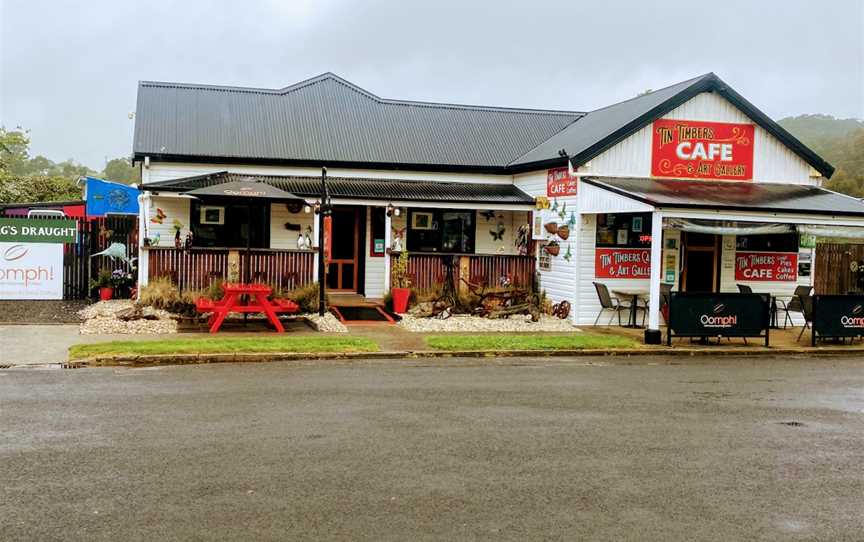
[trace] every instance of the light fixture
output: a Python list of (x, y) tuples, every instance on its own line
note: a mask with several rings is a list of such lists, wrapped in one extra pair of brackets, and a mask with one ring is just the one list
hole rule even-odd
[(386, 211), (386, 215), (389, 217), (396, 216), (400, 216), (401, 212), (399, 208), (392, 205), (394, 204), (390, 203), (387, 206)]
[(303, 208), (304, 213), (308, 214), (312, 212), (312, 208), (310, 205), (306, 204)]

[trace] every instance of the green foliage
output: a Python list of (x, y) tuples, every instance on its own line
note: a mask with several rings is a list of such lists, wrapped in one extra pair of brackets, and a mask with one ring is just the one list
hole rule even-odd
[(104, 171), (99, 175), (104, 179), (116, 182), (120, 182), (126, 184), (137, 183), (139, 180), (139, 170), (133, 167), (130, 160), (123, 158), (116, 158), (107, 162)]
[(585, 333), (566, 335), (553, 335), (533, 334), (517, 335), (498, 333), (488, 333), (471, 335), (463, 334), (434, 335), (424, 338), (425, 342), (432, 348), (442, 350), (488, 350), (492, 351), (511, 350), (560, 350), (583, 349), (627, 348), (637, 348), (642, 346), (631, 338), (622, 336)]
[(374, 352), (379, 350), (378, 344), (368, 338), (340, 336), (338, 337), (318, 334), (312, 336), (268, 336), (240, 337), (208, 336), (204, 338), (183, 338), (154, 341), (119, 341), (74, 345), (69, 350), (69, 359), (81, 359), (95, 356), (122, 355), (225, 353), (242, 352), (247, 353), (288, 352), (312, 353), (317, 352)]
[(91, 279), (90, 284), (90, 288), (110, 288), (114, 286), (112, 278), (112, 274), (111, 269), (105, 268), (100, 269), (96, 278)]
[(147, 285), (140, 289), (139, 304), (186, 316), (196, 315), (195, 302), (204, 292), (194, 291), (181, 292), (169, 277), (158, 277), (149, 281)]
[(296, 303), (300, 308), (300, 313), (317, 313), (319, 309), (319, 291), (318, 284), (314, 282), (310, 282), (305, 285), (296, 288), (285, 296)]
[(402, 251), (396, 259), (391, 259), (391, 288), (411, 288), (411, 278), (408, 271), (409, 255), (408, 251)]
[(828, 115), (803, 115), (781, 119), (777, 122), (836, 168), (834, 175), (826, 184), (826, 188), (857, 197), (864, 197), (864, 121), (856, 119), (837, 119)]

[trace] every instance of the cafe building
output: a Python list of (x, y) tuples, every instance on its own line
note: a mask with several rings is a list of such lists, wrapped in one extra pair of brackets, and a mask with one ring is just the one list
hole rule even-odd
[[(325, 166), (333, 205), (331, 254), (325, 275), (329, 292), (377, 301), (390, 289), (392, 259), (407, 250), (414, 287), (431, 287), (453, 272), (473, 283), (536, 285), (555, 303), (569, 303), (569, 317), (575, 325), (644, 324), (652, 342), (668, 314), (663, 308), (670, 292), (710, 293), (752, 290), (784, 303), (797, 287), (810, 285), (819, 269), (812, 268), (814, 236), (858, 236), (864, 223), (864, 203), (820, 187), (834, 169), (714, 74), (708, 74), (593, 111), (558, 111), (405, 101), (381, 98), (330, 73), (279, 90), (154, 82), (139, 83), (133, 158), (141, 170), (141, 244), (139, 284), (155, 276), (170, 275), (183, 287), (201, 288), (214, 278), (247, 271), (251, 277), (288, 289), (317, 279), (317, 209), (321, 193), (321, 168)], [(190, 197), (189, 192), (226, 183), (259, 181), (299, 197), (307, 204)], [(621, 306), (635, 303), (637, 310), (626, 312), (609, 308), (603, 290)], [(236, 254), (248, 245), (253, 257), (243, 260)], [(788, 316), (800, 325), (801, 313)]]

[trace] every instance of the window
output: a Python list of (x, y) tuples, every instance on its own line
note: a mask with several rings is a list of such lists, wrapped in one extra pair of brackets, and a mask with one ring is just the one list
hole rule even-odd
[(736, 249), (740, 251), (757, 251), (780, 252), (798, 252), (799, 248), (799, 239), (797, 233), (787, 233), (783, 234), (747, 235), (741, 235), (737, 236)]
[(270, 206), (267, 202), (242, 203), (228, 202), (217, 204), (210, 203), (204, 204), (193, 200), (191, 209), (193, 240), (193, 246), (206, 247), (245, 248), (250, 237), (250, 247), (255, 248), (269, 248)]
[(474, 254), (475, 244), (476, 223), (474, 211), (454, 211), (434, 209), (409, 210), (407, 237), (407, 250), (415, 252), (434, 252)]
[(385, 241), (386, 209), (382, 207), (371, 207), (370, 223), (371, 227), (370, 236), (370, 256), (377, 257), (383, 257), (385, 254)]
[(629, 213), (625, 214), (597, 214), (596, 245), (602, 247), (616, 247), (639, 248), (651, 246), (652, 217), (650, 213)]

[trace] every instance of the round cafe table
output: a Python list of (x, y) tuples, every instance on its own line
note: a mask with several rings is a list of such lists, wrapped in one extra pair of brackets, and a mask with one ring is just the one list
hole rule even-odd
[(644, 288), (622, 288), (618, 289), (613, 289), (612, 292), (617, 298), (631, 298), (631, 304), (630, 313), (627, 324), (626, 324), (621, 327), (640, 329), (644, 327), (637, 323), (637, 315), (638, 303), (640, 299), (647, 299), (649, 295), (649, 290)]

